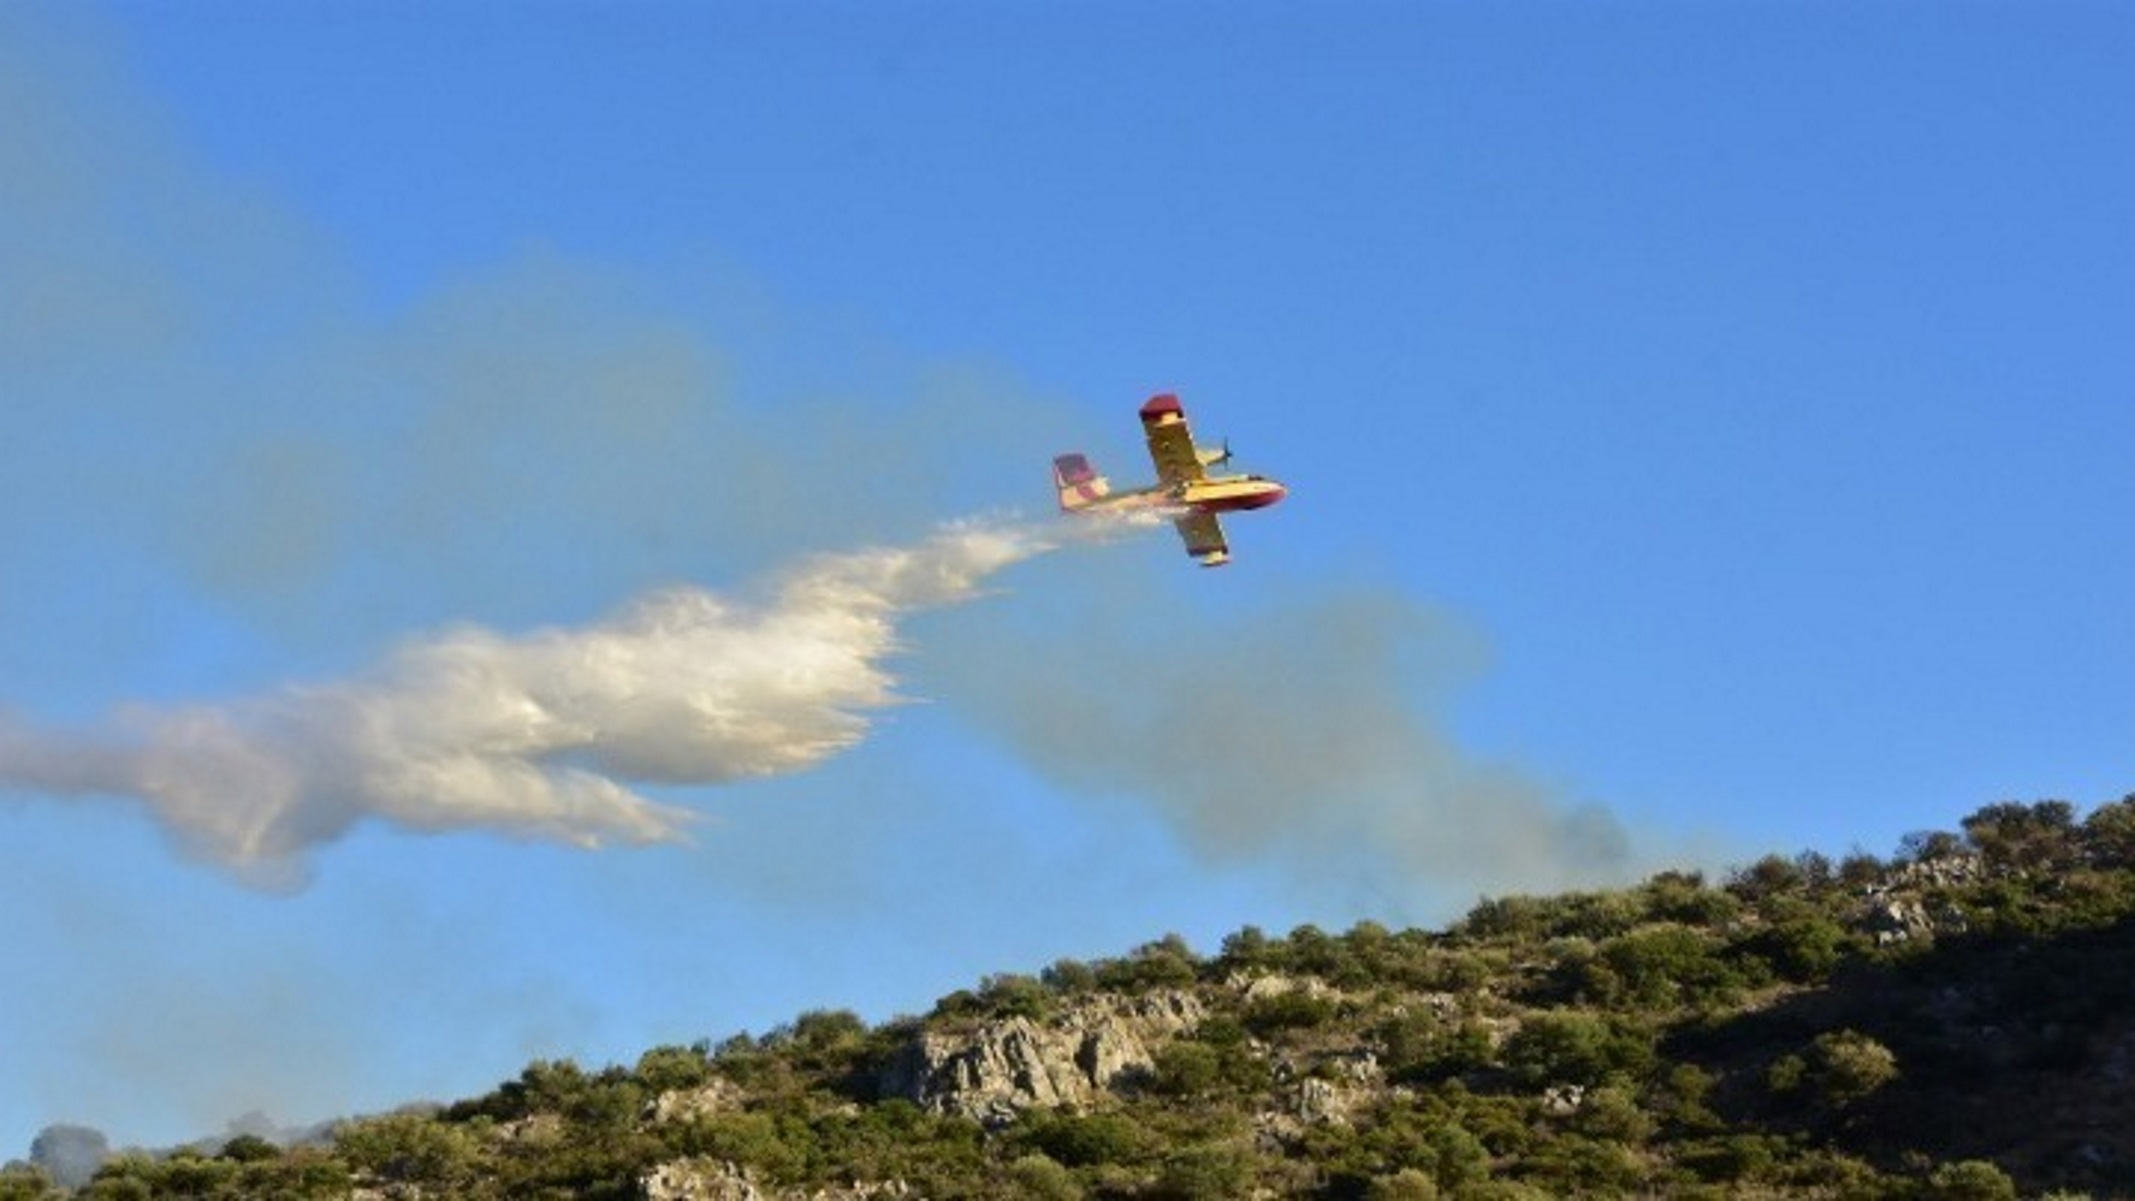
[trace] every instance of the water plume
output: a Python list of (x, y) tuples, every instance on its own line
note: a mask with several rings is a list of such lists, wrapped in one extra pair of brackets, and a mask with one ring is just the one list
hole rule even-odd
[(0, 786), (56, 795), (132, 798), (146, 807), (185, 851), (263, 887), (286, 887), (303, 881), (307, 853), (369, 819), (425, 834), (469, 829), (592, 847), (674, 841), (685, 836), (691, 811), (647, 798), (633, 784), (710, 785), (801, 770), (864, 739), (872, 713), (900, 699), (885, 661), (899, 649), (897, 620), (907, 612), (966, 600), (991, 574), (1057, 544), (1050, 527), (996, 518), (948, 525), (919, 543), (816, 556), (772, 578), (752, 594), (729, 596), (698, 587), (673, 587), (645, 596), (595, 624), (512, 635), (471, 625), (407, 643), (373, 671), (351, 681), (294, 687), (228, 703), (125, 708), (92, 730), (53, 732), (0, 715)]

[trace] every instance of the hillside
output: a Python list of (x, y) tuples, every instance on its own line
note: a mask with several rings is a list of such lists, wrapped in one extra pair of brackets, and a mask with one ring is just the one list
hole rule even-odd
[(1668, 872), (1621, 891), (1488, 899), (1447, 930), (1239, 931), (1206, 956), (1169, 937), (1117, 958), (989, 977), (919, 1016), (872, 1027), (848, 1012), (811, 1012), (764, 1036), (650, 1050), (629, 1067), (537, 1062), (483, 1097), (341, 1123), (312, 1144), (284, 1148), (257, 1137), (166, 1155), (119, 1154), (70, 1192), (31, 1163), (0, 1172), (0, 1197), (647, 1197), (657, 1199), (1057, 1198), (1886, 1197), (2135, 1196), (2135, 818), (2133, 796), (2081, 817), (2065, 802), (1988, 805), (1950, 831), (1911, 835), (1894, 857), (1770, 856), (1717, 880)]

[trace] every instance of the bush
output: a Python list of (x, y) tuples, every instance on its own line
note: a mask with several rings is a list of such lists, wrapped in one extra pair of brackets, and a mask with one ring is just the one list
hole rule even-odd
[(1047, 987), (1063, 995), (1075, 995), (1093, 991), (1098, 985), (1098, 973), (1089, 964), (1075, 959), (1061, 958), (1043, 970), (1040, 977)]
[(2099, 867), (2114, 868), (2135, 867), (2135, 794), (2131, 794), (2120, 801), (2100, 806), (2085, 819), (2082, 830), (2082, 841), (2088, 855)]
[(1653, 1052), (1650, 1039), (1597, 1015), (1579, 1010), (1556, 1010), (1534, 1014), (1504, 1043), (1502, 1063), (1522, 1083), (1535, 1089), (1552, 1084), (1598, 1085), (1612, 1071), (1640, 1075), (1652, 1062)]
[(1682, 1130), (1718, 1129), (1723, 1123), (1707, 1104), (1715, 1084), (1714, 1076), (1696, 1064), (1685, 1062), (1669, 1066), (1648, 1087), (1646, 1109), (1660, 1120)]
[(1198, 959), (1181, 936), (1174, 934), (1137, 948), (1126, 958), (1104, 961), (1096, 970), (1098, 984), (1102, 987), (1128, 993), (1139, 993), (1161, 988), (1178, 988), (1190, 986), (1198, 979)]
[(1045, 1155), (1034, 1153), (1017, 1158), (1008, 1166), (1007, 1176), (1016, 1196), (1034, 1201), (1078, 1201), (1084, 1195), (1069, 1169)]
[(1637, 1103), (1628, 1089), (1612, 1086), (1602, 1086), (1588, 1091), (1568, 1124), (1571, 1129), (1594, 1139), (1634, 1147), (1643, 1145), (1654, 1134), (1655, 1122)]
[(709, 1082), (712, 1076), (707, 1046), (701, 1043), (693, 1047), (663, 1046), (646, 1051), (637, 1061), (635, 1073), (644, 1087), (656, 1094), (699, 1087)]
[(1778, 921), (1741, 943), (1743, 951), (1766, 964), (1779, 978), (1798, 983), (1816, 983), (1827, 979), (1843, 960), (1853, 941), (1847, 931), (1828, 915), (1817, 913), (1791, 917)]
[(1967, 839), (1989, 865), (2025, 869), (2066, 865), (2074, 860), (2077, 847), (2074, 807), (2067, 801), (2052, 800), (2026, 805), (2012, 801), (1986, 806), (1961, 821)]
[(1489, 1151), (1478, 1137), (1459, 1124), (1448, 1122), (1435, 1129), (1428, 1137), (1433, 1173), (1440, 1186), (1447, 1190), (1458, 1190), (1485, 1179), (1489, 1173), (1491, 1158)]
[(1901, 838), (1898, 857), (1902, 862), (1923, 863), (1956, 857), (1966, 852), (1964, 840), (1952, 832), (1936, 830), (1924, 830), (1908, 833)]
[(1226, 1201), (1247, 1195), (1252, 1173), (1252, 1155), (1245, 1150), (1224, 1144), (1208, 1144), (1186, 1148), (1166, 1156), (1154, 1185), (1143, 1195), (1163, 1201)]
[(1457, 1077), (1495, 1064), (1496, 1054), (1488, 1028), (1472, 1020), (1450, 1028), (1425, 1015), (1413, 1014), (1391, 1020), (1378, 1031), (1383, 1041), (1382, 1066), (1391, 1080), (1409, 1084), (1428, 1083)]
[(1718, 1184), (1735, 1184), (1755, 1180), (1766, 1176), (1786, 1149), (1783, 1141), (1773, 1136), (1748, 1133), (1721, 1136), (1690, 1144), (1678, 1152), (1678, 1161), (1703, 1181)]
[(1730, 893), (1707, 885), (1701, 872), (1666, 871), (1658, 874), (1639, 887), (1644, 903), (1646, 920), (1679, 923), (1696, 927), (1718, 928), (1735, 918), (1741, 910), (1741, 901)]
[(1141, 1125), (1120, 1114), (1094, 1113), (1085, 1115), (1067, 1114), (1040, 1115), (1023, 1138), (1032, 1146), (1059, 1163), (1072, 1167), (1085, 1167), (1138, 1162), (1150, 1152), (1154, 1136)]
[(1783, 1093), (1807, 1089), (1818, 1102), (1835, 1109), (1845, 1108), (1880, 1089), (1898, 1076), (1896, 1057), (1884, 1044), (1851, 1028), (1818, 1035), (1803, 1053), (1785, 1055), (1773, 1063), (1766, 1076), (1771, 1091)]
[(1727, 886), (1735, 895), (1754, 904), (1775, 896), (1801, 891), (1808, 881), (1797, 862), (1777, 854), (1769, 854), (1746, 867), (1736, 869), (1730, 873)]
[(410, 1184), (449, 1192), (470, 1177), (478, 1152), (470, 1135), (463, 1129), (420, 1114), (403, 1113), (358, 1120), (337, 1129), (333, 1141), (342, 1158), (356, 1171), (392, 1184)]
[(1453, 929), (1456, 934), (1473, 939), (1494, 939), (1521, 940), (1539, 938), (1544, 928), (1546, 915), (1544, 902), (1534, 897), (1517, 895), (1500, 898), (1483, 898)]
[(11, 1162), (0, 1168), (0, 1201), (42, 1201), (59, 1196), (48, 1175), (40, 1168), (20, 1162)]
[(1000, 1018), (1020, 1017), (1032, 1020), (1041, 1020), (1049, 1010), (1052, 993), (1040, 979), (1020, 974), (1006, 973), (986, 977), (981, 984), (979, 999), (989, 1016)]
[(1621, 984), (1624, 997), (1646, 1007), (1704, 1004), (1724, 1000), (1739, 992), (1745, 982), (1739, 971), (1716, 953), (1716, 947), (1707, 935), (1685, 927), (1669, 925), (1645, 928), (1608, 941), (1598, 949), (1599, 958)]
[(1219, 1083), (1223, 1074), (1222, 1054), (1214, 1047), (1187, 1040), (1177, 1040), (1159, 1049), (1154, 1056), (1151, 1086), (1154, 1091), (1171, 1097), (1187, 1097), (1207, 1092)]
[(2014, 1201), (2018, 1194), (2014, 1180), (1994, 1163), (1981, 1160), (1969, 1160), (1939, 1166), (1928, 1175), (1927, 1183), (1932, 1195), (1944, 1201)]
[(1811, 1082), (1829, 1104), (1842, 1107), (1853, 1103), (1880, 1089), (1898, 1076), (1896, 1056), (1884, 1044), (1860, 1032), (1848, 1029), (1822, 1034), (1813, 1041), (1808, 1061)]
[(1336, 1009), (1333, 1002), (1301, 988), (1256, 999), (1247, 1006), (1242, 1019), (1244, 1026), (1256, 1035), (1266, 1039), (1284, 1030), (1313, 1028), (1322, 1025), (1332, 1017)]
[(243, 1163), (257, 1162), (277, 1158), (281, 1153), (280, 1148), (262, 1137), (251, 1134), (240, 1134), (226, 1141), (219, 1154), (223, 1158)]
[(1440, 1190), (1434, 1178), (1423, 1172), (1413, 1169), (1405, 1169), (1390, 1176), (1374, 1179), (1365, 1192), (1366, 1201), (1435, 1201), (1440, 1195)]

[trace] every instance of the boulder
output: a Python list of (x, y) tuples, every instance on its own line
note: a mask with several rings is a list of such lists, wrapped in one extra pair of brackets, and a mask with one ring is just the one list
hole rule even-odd
[(1156, 1047), (1197, 1025), (1206, 1012), (1202, 1002), (1189, 991), (1168, 990), (1128, 997), (1106, 995), (1083, 1000), (1041, 1020), (1018, 1016), (985, 1022), (968, 1032), (923, 1032), (892, 1060), (879, 1081), (884, 1094), (908, 1098), (931, 1112), (959, 1114), (992, 1125), (1003, 1125), (1027, 1108), (1079, 1107), (1149, 1071)]

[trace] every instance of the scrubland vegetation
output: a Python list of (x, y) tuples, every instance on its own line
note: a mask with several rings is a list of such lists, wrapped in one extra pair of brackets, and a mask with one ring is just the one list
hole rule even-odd
[[(929, 1014), (872, 1026), (848, 1012), (811, 1012), (768, 1034), (648, 1051), (631, 1066), (536, 1062), (483, 1097), (343, 1122), (314, 1144), (282, 1147), (252, 1136), (173, 1154), (117, 1154), (70, 1193), (31, 1163), (0, 1172), (0, 1199), (203, 1197), (740, 1197), (1496, 1199), (1572, 1196), (1955, 1198), (2135, 1196), (2135, 813), (2135, 796), (2081, 816), (2066, 802), (1991, 804), (1950, 830), (1910, 835), (1894, 856), (1772, 855), (1716, 878), (1671, 871), (1619, 891), (1487, 898), (1447, 930), (1238, 931), (1206, 955), (1168, 937), (1116, 958), (991, 977), (941, 1000)], [(953, 1088), (913, 1089), (915, 1046), (943, 1053), (1063, 1022), (1101, 1002), (1162, 995), (1196, 1016), (1082, 1101), (968, 1111)]]

